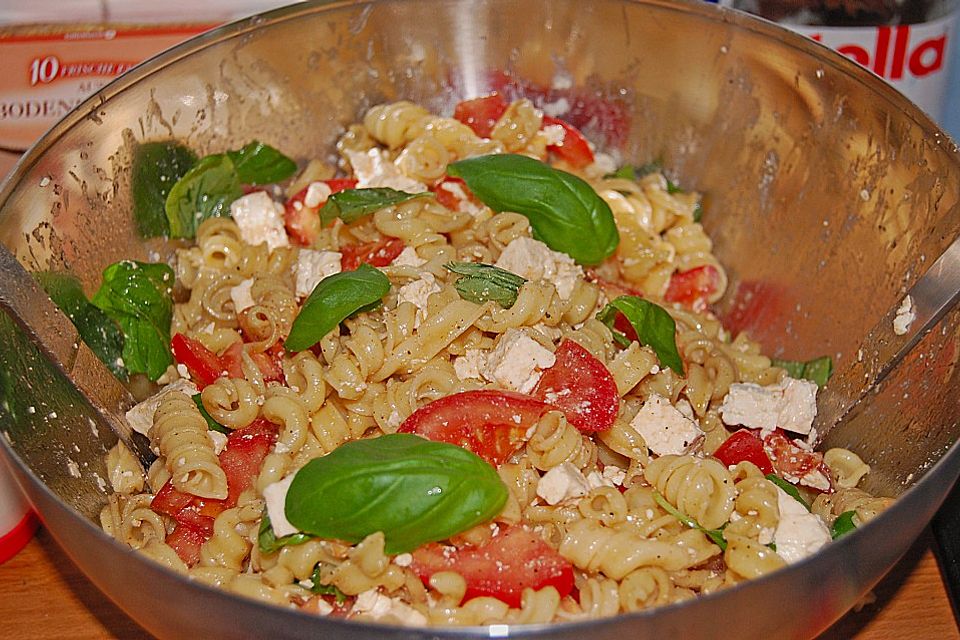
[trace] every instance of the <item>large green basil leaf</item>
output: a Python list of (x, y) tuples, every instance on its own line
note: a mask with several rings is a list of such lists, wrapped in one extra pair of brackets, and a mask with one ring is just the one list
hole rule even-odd
[(672, 369), (682, 376), (684, 375), (683, 363), (676, 344), (676, 323), (666, 310), (655, 304), (637, 296), (620, 296), (605, 306), (596, 317), (610, 328), (618, 342), (624, 345), (629, 344), (629, 339), (614, 329), (615, 318), (618, 311), (626, 317), (636, 333), (641, 344), (648, 345), (655, 351), (661, 364)]
[(159, 378), (173, 361), (169, 346), (173, 304), (171, 292), (174, 279), (174, 272), (167, 264), (122, 261), (109, 266), (104, 270), (102, 284), (91, 300), (93, 304), (118, 323), (124, 335), (123, 353), (123, 363), (131, 373), (144, 373), (152, 380)]
[(359, 311), (365, 310), (373, 305), (378, 304), (391, 287), (387, 277), (379, 270), (366, 264), (361, 264), (356, 270), (338, 273), (327, 277), (320, 281), (306, 300), (293, 323), (289, 334), (284, 343), (286, 349), (293, 352), (305, 350), (317, 343), (342, 321)]
[(124, 337), (117, 323), (87, 300), (79, 280), (67, 273), (40, 272), (33, 274), (50, 297), (75, 326), (80, 336), (95, 355), (121, 380), (126, 380), (128, 376), (122, 357)]
[(296, 163), (276, 149), (255, 139), (237, 151), (226, 152), (235, 168), (239, 181), (244, 184), (257, 185), (268, 184), (285, 180), (294, 174), (297, 169)]
[(377, 438), (348, 442), (327, 455), (310, 461), (295, 476), (286, 497), (285, 514), (290, 523), (302, 531), (319, 537), (358, 542), (373, 532), (382, 531), (385, 537), (385, 552), (391, 554), (408, 552), (427, 542), (442, 540), (489, 520), (500, 512), (507, 499), (507, 489), (494, 468), (473, 453), (455, 445), (427, 440), (413, 434), (389, 434)]
[(805, 379), (815, 382), (819, 387), (823, 387), (827, 382), (833, 371), (833, 364), (830, 356), (823, 356), (805, 362), (777, 359), (772, 359), (771, 362), (775, 366), (785, 369), (790, 377), (797, 379)]
[(481, 263), (451, 262), (444, 265), (446, 269), (461, 276), (455, 283), (455, 287), (462, 299), (481, 304), (489, 300), (497, 302), (501, 307), (508, 309), (515, 304), (520, 288), (526, 281), (523, 277), (495, 266)]
[(346, 223), (351, 223), (382, 208), (402, 203), (415, 198), (432, 195), (430, 192), (410, 193), (385, 187), (379, 188), (370, 188), (348, 189), (331, 194), (320, 211), (322, 225), (325, 226), (338, 217)]
[(193, 238), (200, 223), (208, 218), (229, 215), (230, 204), (244, 194), (233, 162), (227, 154), (217, 154), (203, 157), (171, 188), (165, 202), (165, 209), (170, 236), (176, 238)]
[(139, 233), (144, 238), (164, 236), (170, 232), (165, 205), (170, 190), (188, 171), (197, 161), (196, 155), (189, 148), (172, 141), (144, 143), (138, 146), (135, 152), (132, 167), (131, 181), (134, 219)]
[(510, 211), (522, 214), (529, 219), (534, 237), (546, 243), (551, 249), (568, 254), (578, 263), (589, 265), (600, 263), (614, 252), (619, 242), (619, 236), (611, 209), (587, 182), (569, 173), (555, 169), (546, 164), (526, 156), (510, 154), (495, 154), (462, 160), (449, 165), (447, 174), (463, 178), (472, 192), (485, 204), (497, 212)]

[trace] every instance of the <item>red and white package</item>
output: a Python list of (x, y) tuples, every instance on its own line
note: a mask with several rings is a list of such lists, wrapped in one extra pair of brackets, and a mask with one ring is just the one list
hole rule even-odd
[(0, 564), (4, 563), (15, 555), (29, 542), (37, 528), (38, 521), (29, 504), (11, 475), (4, 461), (0, 458)]

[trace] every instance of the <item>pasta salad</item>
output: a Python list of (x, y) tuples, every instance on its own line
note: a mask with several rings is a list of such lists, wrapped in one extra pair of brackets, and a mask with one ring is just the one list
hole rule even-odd
[(806, 362), (770, 360), (744, 332), (733, 336), (710, 309), (726, 292), (727, 277), (700, 222), (700, 197), (670, 182), (657, 165), (617, 167), (568, 122), (545, 115), (528, 100), (491, 95), (458, 103), (452, 118), (435, 115), (408, 101), (375, 106), (337, 142), (337, 163), (314, 160), (302, 168), (271, 146), (254, 141), (241, 149), (200, 157), (174, 141), (142, 144), (132, 171), (137, 225), (144, 236), (166, 235), (176, 249), (170, 264), (124, 261), (110, 266), (90, 301), (67, 275), (44, 274), (41, 281), (93, 349), (119, 377), (153, 381), (153, 392), (126, 414), (130, 426), (148, 440), (156, 459), (146, 471), (122, 443), (110, 450), (106, 462), (113, 490), (99, 518), (106, 533), (175, 571), (234, 593), (321, 615), (412, 626), (575, 621), (650, 608), (706, 594), (797, 562), (874, 516), (890, 502), (856, 488), (870, 468), (848, 450), (815, 451), (816, 394), (831, 372), (829, 357)]

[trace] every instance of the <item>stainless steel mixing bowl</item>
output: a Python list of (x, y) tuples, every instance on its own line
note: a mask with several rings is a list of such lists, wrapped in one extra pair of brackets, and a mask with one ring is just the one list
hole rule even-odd
[[(941, 278), (957, 268), (956, 259), (931, 265), (960, 233), (960, 159), (955, 148), (921, 112), (881, 81), (825, 48), (766, 23), (705, 4), (618, 0), (442, 0), (388, 1), (298, 5), (217, 29), (155, 58), (105, 88), (62, 121), (27, 154), (0, 194), (0, 240), (17, 259), (2, 260), (0, 387), (4, 453), (53, 536), (97, 585), (149, 631), (161, 637), (388, 638), (505, 637), (622, 638), (626, 637), (811, 638), (838, 618), (895, 563), (925, 525), (960, 472), (960, 383), (957, 365), (960, 316)], [(639, 164), (658, 157), (681, 185), (706, 193), (705, 223), (732, 278), (731, 294), (721, 307), (773, 352), (797, 359), (832, 353), (839, 369), (824, 400), (843, 421), (826, 443), (852, 447), (873, 467), (868, 489), (900, 497), (886, 514), (803, 563), (756, 581), (685, 604), (588, 623), (544, 627), (416, 630), (347, 623), (265, 606), (186, 581), (107, 539), (93, 521), (106, 496), (103, 454), (117, 439), (103, 416), (124, 401), (63, 318), (38, 291), (26, 271), (68, 267), (92, 293), (105, 265), (122, 258), (146, 259), (158, 248), (139, 241), (130, 218), (130, 157), (136, 142), (177, 137), (202, 153), (232, 148), (257, 137), (301, 160), (328, 155), (339, 133), (371, 104), (405, 98), (447, 113), (458, 99), (487, 93), (493, 72), (545, 87), (568, 83), (589, 100), (625, 106), (631, 118), (620, 135), (603, 137), (602, 123), (585, 126), (610, 153)], [(920, 324), (934, 327), (905, 358), (889, 356), (922, 336), (897, 336), (884, 328), (901, 297), (914, 287)], [(845, 412), (875, 378), (883, 378), (864, 401)], [(78, 389), (98, 398), (93, 405)]]

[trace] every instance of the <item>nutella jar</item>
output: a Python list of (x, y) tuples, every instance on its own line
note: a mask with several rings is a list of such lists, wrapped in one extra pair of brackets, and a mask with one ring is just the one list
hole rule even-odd
[(939, 122), (944, 116), (954, 46), (958, 0), (721, 0), (720, 4), (753, 13), (801, 33), (838, 51), (886, 80)]

